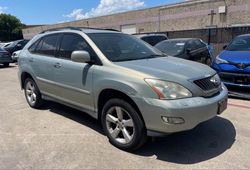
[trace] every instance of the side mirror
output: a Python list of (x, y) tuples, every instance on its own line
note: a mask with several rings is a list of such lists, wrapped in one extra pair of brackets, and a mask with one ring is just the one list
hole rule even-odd
[(71, 59), (73, 62), (82, 63), (90, 63), (91, 61), (89, 53), (86, 51), (74, 51), (71, 55)]
[(228, 46), (229, 45), (224, 45), (223, 48), (224, 51)]

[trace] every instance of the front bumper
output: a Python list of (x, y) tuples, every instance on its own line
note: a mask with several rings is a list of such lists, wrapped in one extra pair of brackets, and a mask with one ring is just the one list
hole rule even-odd
[(9, 58), (0, 58), (0, 62), (1, 64), (6, 63), (12, 63), (12, 60), (9, 56)]
[[(223, 90), (216, 96), (209, 98), (197, 97), (175, 100), (163, 100), (143, 98), (144, 99), (136, 99), (140, 110), (144, 119), (147, 130), (155, 132), (166, 133), (173, 133), (177, 132), (186, 131), (192, 129), (202, 122), (206, 121), (214, 117), (218, 114), (219, 103), (222, 101), (227, 101), (228, 93), (227, 89), (223, 84)], [(184, 123), (178, 124), (169, 124), (163, 121), (162, 117), (167, 117), (182, 118), (184, 121)]]
[(220, 77), (222, 82), (227, 86), (229, 92), (229, 96), (239, 97), (241, 98), (250, 99), (250, 67), (248, 67), (243, 70), (240, 69), (228, 64), (223, 64), (219, 65), (214, 63), (213, 66), (213, 67), (217, 72)]

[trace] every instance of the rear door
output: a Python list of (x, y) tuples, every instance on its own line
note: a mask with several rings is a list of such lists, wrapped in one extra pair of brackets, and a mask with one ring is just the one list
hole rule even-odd
[(74, 33), (67, 33), (63, 35), (60, 46), (58, 54), (57, 53), (59, 67), (54, 68), (55, 76), (55, 80), (57, 85), (57, 89), (56, 89), (58, 97), (62, 100), (66, 102), (79, 107), (84, 108), (88, 111), (94, 111), (94, 106), (92, 90), (93, 68), (94, 70), (95, 65), (91, 65), (86, 63), (77, 63), (71, 61), (71, 55), (73, 51), (77, 51), (82, 50), (89, 52), (90, 56), (91, 56), (92, 60), (95, 60), (96, 54), (82, 36)]
[(38, 85), (40, 90), (43, 94), (54, 95), (55, 95), (54, 76), (54, 70), (55, 64), (58, 60), (59, 59), (55, 58), (55, 54), (59, 38), (59, 34), (52, 34), (44, 37), (40, 39), (36, 42), (29, 48), (28, 61), (29, 65), (32, 69), (33, 73), (34, 74)]

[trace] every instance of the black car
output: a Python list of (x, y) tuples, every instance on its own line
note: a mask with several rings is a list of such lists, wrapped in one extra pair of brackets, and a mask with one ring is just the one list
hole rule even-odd
[(138, 35), (133, 35), (140, 39), (144, 41), (153, 46), (154, 46), (160, 42), (161, 42), (168, 39), (166, 35), (164, 34), (136, 34)]
[(0, 64), (3, 64), (5, 66), (3, 67), (7, 67), (10, 65), (8, 64), (12, 62), (11, 56), (9, 52), (1, 48), (0, 49)]
[(156, 48), (165, 53), (168, 55), (172, 56), (189, 60), (196, 61), (201, 63), (206, 64), (210, 66), (212, 62), (212, 58), (211, 57), (208, 49), (207, 46), (202, 40), (194, 38), (187, 38), (185, 39), (171, 39), (163, 41), (154, 46), (156, 47)]
[(4, 49), (5, 50), (9, 52), (11, 54), (16, 51), (21, 50), (22, 50), (25, 45), (30, 41), (28, 40), (16, 40), (18, 41), (14, 41), (7, 45), (3, 47)]

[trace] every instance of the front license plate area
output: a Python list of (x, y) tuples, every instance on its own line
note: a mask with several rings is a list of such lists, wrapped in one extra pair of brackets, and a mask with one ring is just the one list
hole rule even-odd
[(234, 80), (236, 84), (247, 84), (248, 78), (249, 77), (242, 76), (240, 77), (235, 77)]
[(218, 114), (220, 114), (227, 109), (228, 98), (227, 100), (227, 98), (223, 100), (218, 103)]

